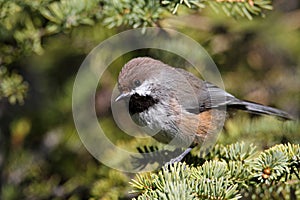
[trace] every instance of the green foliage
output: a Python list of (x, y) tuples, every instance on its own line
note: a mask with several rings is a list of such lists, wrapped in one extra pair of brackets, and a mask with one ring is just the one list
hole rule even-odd
[(192, 182), (188, 181), (191, 177), (190, 169), (185, 163), (177, 163), (169, 167), (173, 173), (169, 173), (167, 169), (164, 169), (157, 174), (145, 175), (138, 175), (137, 180), (132, 180), (131, 184), (137, 189), (133, 192), (139, 191), (143, 191), (143, 194), (137, 198), (140, 199), (179, 199), (183, 199), (183, 200), (196, 198), (194, 192)]
[(32, 1), (24, 1), (16, 0), (10, 1), (0, 0), (1, 9), (0, 14), (0, 33), (4, 36), (4, 40), (11, 39), (11, 35), (16, 40), (19, 46), (24, 51), (28, 53), (34, 52), (40, 54), (43, 52), (41, 42), (43, 37), (55, 34), (61, 32), (65, 32), (80, 25), (94, 25), (96, 21), (101, 21), (105, 25), (110, 28), (114, 27), (125, 26), (134, 28), (152, 26), (159, 23), (159, 20), (167, 17), (166, 13), (177, 13), (179, 5), (184, 5), (188, 8), (193, 9), (198, 9), (210, 6), (216, 10), (223, 10), (229, 16), (240, 16), (252, 19), (252, 16), (262, 14), (264, 9), (272, 9), (270, 0), (231, 1), (223, 0), (208, 1), (188, 0), (167, 1), (137, 0), (132, 1), (126, 0), (116, 0), (112, 1), (104, 0), (67, 0), (53, 1), (49, 0), (45, 1), (38, 0)]
[(234, 1), (219, 0), (215, 1), (208, 1), (208, 5), (212, 7), (216, 12), (219, 12), (221, 6), (221, 10), (228, 16), (238, 17), (245, 17), (249, 19), (250, 20), (252, 20), (254, 15), (260, 15), (264, 16), (263, 10), (270, 10), (272, 9), (271, 2), (270, 0), (262, 1), (251, 1), (253, 0), (243, 1), (238, 0)]
[(226, 163), (221, 161), (211, 160), (205, 162), (202, 166), (195, 168), (192, 172), (194, 177), (196, 181), (195, 185), (197, 186), (196, 191), (198, 195), (198, 199), (239, 199), (240, 197), (237, 189), (238, 185), (234, 183), (229, 170)]
[[(262, 15), (263, 9), (271, 9), (270, 0), (264, 0), (234, 1), (220, 0), (211, 1), (185, 0), (170, 1), (136, 0), (132, 1), (128, 0), (64, 0), (56, 1), (48, 0), (44, 1), (40, 0), (28, 1), (14, 0), (12, 1), (0, 0), (0, 32), (2, 45), (0, 45), (0, 64), (8, 67), (8, 65), (15, 62), (24, 55), (30, 55), (34, 53), (40, 55), (44, 53), (42, 41), (45, 38), (61, 32), (67, 33), (76, 27), (84, 25), (91, 26), (100, 21), (104, 25), (110, 28), (122, 26), (136, 28), (140, 27), (157, 26), (161, 20), (167, 17), (167, 13), (176, 14), (179, 6), (184, 5), (190, 9), (200, 9), (209, 6), (217, 10), (222, 10), (229, 16), (240, 16), (252, 19), (253, 15)], [(22, 98), (19, 93), (17, 98), (11, 95), (10, 102), (23, 101), (23, 96)], [(16, 84), (12, 82), (9, 86), (15, 86)], [(17, 87), (13, 91), (20, 91)], [(0, 98), (5, 96), (0, 94)], [(5, 80), (13, 80), (9, 78)]]
[(249, 19), (250, 20), (252, 20), (254, 15), (262, 15), (263, 17), (263, 10), (270, 10), (272, 9), (271, 2), (270, 0), (245, 0), (247, 1), (241, 0), (212, 0), (214, 1), (208, 0), (179, 0), (173, 1), (167, 0), (163, 0), (161, 4), (167, 5), (174, 15), (177, 11), (180, 5), (184, 5), (189, 8), (194, 9), (199, 9), (207, 7), (211, 7), (214, 11), (218, 13), (219, 13), (221, 9), (227, 16), (232, 17), (245, 17)]
[[(261, 16), (271, 8), (271, 2), (266, 0), (241, 1), (203, 0), (146, 1), (70, 0), (0, 0), (0, 117), (1, 122), (0, 131), (0, 199), (10, 200), (25, 199), (130, 199), (134, 196), (128, 193), (128, 183), (133, 175), (120, 172), (105, 167), (91, 156), (82, 145), (73, 124), (71, 103), (73, 80), (78, 67), (88, 52), (106, 38), (128, 28), (151, 26), (170, 27), (187, 34), (205, 47), (219, 67), (227, 89), (239, 97), (257, 101), (299, 114), (299, 84), (300, 40), (298, 16), (299, 6), (290, 8), (292, 3), (288, 1), (284, 3), (284, 7), (293, 10), (293, 12), (276, 9), (282, 5), (274, 2), (275, 9), (265, 19), (257, 18), (253, 20), (231, 20), (245, 17), (250, 18)], [(290, 144), (277, 146), (266, 151), (260, 150), (287, 141), (296, 144), (300, 142), (300, 124), (296, 122), (279, 122), (272, 118), (251, 118), (238, 114), (227, 121), (224, 132), (219, 135), (219, 144), (229, 144), (242, 140), (256, 143), (252, 146), (238, 143), (229, 146), (217, 145), (211, 152), (200, 159), (195, 151), (185, 159), (186, 164), (179, 163), (171, 169), (145, 175), (139, 175), (131, 182), (135, 184), (134, 190), (142, 193), (137, 198), (143, 199), (160, 198), (212, 198), (218, 196), (227, 198), (280, 199), (300, 198), (299, 167), (299, 146)], [(109, 138), (115, 143), (123, 148), (133, 151), (140, 146), (157, 144), (149, 138), (138, 142), (120, 131), (110, 116), (106, 106), (99, 114), (101, 125), (105, 126)], [(135, 52), (123, 56), (107, 70), (106, 83), (99, 88), (100, 106), (109, 94), (121, 66), (131, 57), (146, 55), (164, 59), (155, 49), (151, 51)], [(1, 101), (22, 104), (29, 88), (30, 82), (30, 97), (24, 106), (11, 108)], [(183, 63), (167, 56), (164, 61), (178, 67)], [(19, 73), (26, 72), (26, 82)], [(193, 185), (190, 180), (194, 180), (199, 185)], [(158, 149), (150, 148), (145, 150), (151, 151)], [(221, 13), (226, 13), (230, 18), (226, 17)], [(211, 13), (210, 7), (216, 11)], [(173, 24), (168, 21), (178, 22)]]
[(179, 0), (173, 1), (165, 0), (161, 1), (145, 0), (136, 0), (132, 1), (126, 0), (115, 0), (113, 1), (104, 1), (103, 12), (104, 19), (103, 23), (109, 27), (109, 28), (116, 27), (123, 25), (128, 26), (135, 28), (140, 27), (144, 27), (158, 25), (159, 27), (159, 21), (167, 16), (167, 13), (176, 14), (180, 6), (184, 6), (189, 9), (194, 10), (198, 10), (202, 9), (206, 7), (210, 7), (216, 11), (218, 14), (221, 9), (225, 12), (227, 16), (234, 17), (246, 17), (251, 20), (254, 15), (263, 15), (263, 10), (271, 10), (272, 8), (270, 0), (251, 0), (247, 1), (233, 0), (234, 1), (226, 0), (216, 0), (212, 1), (208, 0)]
[(254, 162), (254, 177), (259, 181), (266, 184), (271, 185), (275, 181), (281, 180), (284, 176), (286, 181), (288, 175), (290, 179), (294, 175), (299, 178), (299, 166), (300, 168), (299, 155), (300, 149), (298, 145), (288, 143), (287, 145), (280, 144), (260, 154), (258, 158)]
[(40, 12), (49, 22), (46, 28), (47, 33), (56, 33), (62, 31), (81, 25), (94, 25), (94, 21), (100, 14), (100, 5), (99, 7), (100, 0), (63, 0), (57, 1), (51, 3), (45, 7), (40, 9)]
[(300, 181), (299, 176), (300, 169), (299, 160), (294, 155), (299, 155), (300, 145), (291, 144), (289, 143), (285, 145), (281, 144), (264, 151), (260, 152), (255, 151), (255, 146), (243, 143), (236, 143), (228, 146), (218, 145), (212, 150), (213, 154), (206, 157), (207, 161), (198, 166), (189, 165), (185, 163), (176, 163), (168, 169), (164, 168), (157, 173), (138, 174), (130, 183), (134, 189), (132, 192), (141, 193), (136, 199), (233, 199), (239, 199), (251, 195), (252, 199), (260, 198), (263, 188), (265, 196), (280, 196), (287, 200), (289, 195), (300, 197), (296, 189), (299, 188)]
[(91, 196), (92, 196), (91, 200), (96, 199), (102, 198), (103, 199), (115, 199), (117, 200), (120, 195), (121, 194), (125, 194), (127, 190), (128, 184), (128, 177), (124, 174), (121, 172), (112, 169), (110, 170), (103, 170), (102, 168), (102, 171), (100, 175), (100, 177), (93, 185), (91, 191)]
[(114, 1), (106, 0), (103, 7), (103, 12), (104, 18), (103, 23), (109, 27), (109, 28), (121, 26), (121, 25), (125, 26), (129, 26), (134, 28), (143, 27), (147, 27), (155, 25), (160, 18), (162, 18), (162, 14), (164, 10), (161, 6), (159, 1), (145, 0), (112, 0)]
[[(98, 15), (100, 15), (100, 11), (99, 0), (84, 1), (78, 0), (71, 0), (53, 1), (49, 0), (45, 1), (38, 0), (32, 1), (18, 1), (20, 0), (8, 1), (2, 0), (0, 3), (1, 8), (0, 15), (0, 32), (3, 37), (1, 41), (9, 41), (6, 49), (10, 47), (20, 49), (19, 54), (27, 54), (25, 55), (34, 53), (41, 54), (43, 53), (42, 42), (42, 38), (51, 35), (61, 32), (67, 31), (74, 27), (81, 25), (94, 25), (95, 20), (98, 19)], [(17, 41), (18, 47), (14, 46), (13, 40)], [(3, 58), (2, 62), (8, 60)], [(9, 62), (4, 62), (5, 64), (9, 64)], [(13, 62), (11, 58), (10, 62)]]
[(13, 73), (9, 73), (5, 67), (0, 67), (0, 101), (2, 97), (7, 98), (8, 98), (8, 101), (12, 104), (16, 104), (17, 102), (21, 104), (25, 103), (24, 102), (24, 99), (27, 93), (28, 87), (28, 86), (27, 82), (23, 81), (23, 77), (18, 74), (14, 72)]

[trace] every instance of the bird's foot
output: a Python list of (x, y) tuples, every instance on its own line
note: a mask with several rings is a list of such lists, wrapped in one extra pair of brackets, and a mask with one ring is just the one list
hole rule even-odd
[(176, 157), (172, 159), (168, 162), (165, 163), (163, 167), (166, 171), (167, 170), (169, 166), (177, 162), (179, 162), (194, 148), (190, 147), (186, 149), (183, 153)]

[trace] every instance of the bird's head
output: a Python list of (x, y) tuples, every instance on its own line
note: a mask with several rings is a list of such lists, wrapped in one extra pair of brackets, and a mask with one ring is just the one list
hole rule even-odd
[(150, 96), (154, 97), (156, 92), (159, 87), (158, 73), (160, 73), (161, 69), (165, 64), (160, 61), (147, 57), (139, 57), (131, 60), (126, 64), (125, 64), (120, 73), (118, 79), (118, 88), (121, 94), (116, 98), (116, 102), (122, 99), (126, 99), (130, 98), (134, 94), (141, 96)]

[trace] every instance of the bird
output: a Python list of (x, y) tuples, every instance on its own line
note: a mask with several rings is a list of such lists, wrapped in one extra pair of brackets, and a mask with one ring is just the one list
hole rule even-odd
[(136, 123), (146, 126), (153, 130), (161, 130), (156, 134), (151, 137), (162, 143), (169, 144), (186, 149), (183, 153), (173, 159), (168, 164), (181, 161), (195, 146), (202, 144), (205, 139), (219, 131), (223, 126), (227, 114), (226, 110), (242, 110), (251, 113), (262, 115), (271, 115), (286, 120), (292, 119), (291, 115), (282, 110), (257, 103), (238, 99), (233, 95), (205, 80), (199, 78), (193, 74), (181, 68), (173, 67), (159, 60), (149, 57), (137, 57), (128, 61), (122, 68), (118, 77), (118, 89), (120, 93), (115, 100), (116, 102), (125, 101), (128, 107), (128, 111)]

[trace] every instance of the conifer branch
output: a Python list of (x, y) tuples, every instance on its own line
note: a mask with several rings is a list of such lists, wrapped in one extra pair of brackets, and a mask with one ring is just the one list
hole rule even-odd
[(28, 87), (28, 86), (27, 82), (23, 81), (23, 77), (18, 74), (13, 72), (14, 73), (9, 73), (5, 67), (1, 66), (0, 67), (0, 101), (2, 97), (3, 98), (7, 98), (8, 100), (11, 104), (15, 104), (17, 103), (22, 104), (24, 103), (24, 99), (27, 93)]
[[(132, 187), (135, 189), (132, 191), (140, 193), (137, 199), (151, 199), (155, 198), (162, 199), (237, 199), (250, 194), (253, 196), (260, 195), (264, 187), (264, 194), (276, 196), (287, 196), (292, 195), (300, 197), (300, 194), (296, 193), (296, 188), (300, 188), (299, 184), (300, 182), (299, 178), (300, 162), (299, 157), (300, 149), (300, 145), (296, 144), (277, 145), (267, 150), (260, 152), (255, 151), (255, 146), (242, 143), (237, 143), (227, 146), (217, 145), (212, 151), (215, 155), (208, 155), (207, 160), (204, 164), (198, 166), (194, 166), (184, 163), (176, 163), (171, 166), (169, 170), (163, 169), (157, 173), (138, 174), (131, 182)], [(291, 193), (289, 194), (281, 194), (281, 190), (274, 189), (283, 188)]]

